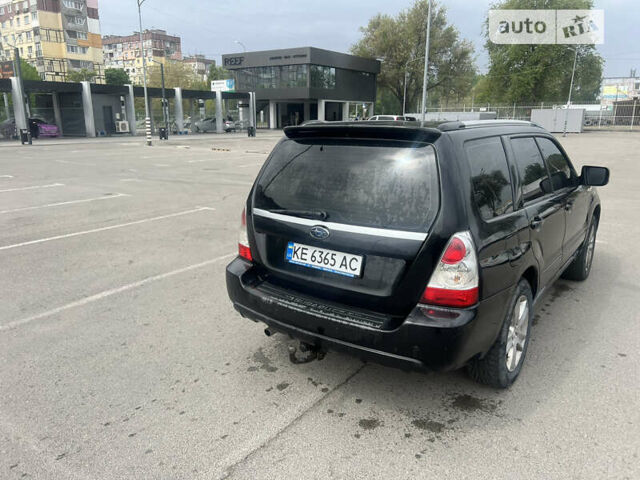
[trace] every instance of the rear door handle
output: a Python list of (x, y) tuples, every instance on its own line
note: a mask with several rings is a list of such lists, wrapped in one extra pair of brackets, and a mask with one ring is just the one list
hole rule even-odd
[(530, 222), (530, 227), (535, 230), (539, 230), (543, 222), (543, 219), (539, 216), (535, 216)]
[(564, 207), (565, 211), (570, 212), (572, 211), (573, 207), (573, 202), (567, 202)]

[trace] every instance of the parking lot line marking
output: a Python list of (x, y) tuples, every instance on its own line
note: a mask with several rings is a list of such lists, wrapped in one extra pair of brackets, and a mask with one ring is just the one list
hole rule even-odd
[(53, 183), (55, 184), (41, 185), (25, 187), (21, 187), (9, 189), (0, 190), (0, 193), (28, 190), (38, 189), (51, 188), (55, 187), (64, 186), (64, 184), (58, 183)]
[(250, 163), (252, 164), (248, 164), (238, 165), (237, 168), (246, 168), (255, 166), (259, 166), (263, 164), (264, 163)]
[(136, 288), (161, 280), (211, 265), (220, 261), (238, 255), (234, 252), (205, 261), (168, 272), (156, 275), (119, 287), (107, 290), (38, 314), (0, 326), (0, 331), (10, 330), (37, 320), (77, 307), (83, 306), (96, 301)]
[(11, 175), (0, 175), (0, 178), (15, 178)]
[(42, 205), (12, 209), (8, 210), (0, 211), (0, 214), (5, 214), (26, 211), (59, 206), (70, 205), (74, 204), (87, 203), (95, 201), (112, 199), (131, 196), (128, 194), (121, 193), (117, 193), (112, 195), (108, 195), (86, 199), (69, 201), (53, 203)]
[(83, 166), (95, 166), (97, 165), (93, 163), (73, 162), (75, 161), (63, 160), (57, 159), (59, 160), (54, 160), (55, 162), (63, 164), (67, 164)]
[(19, 243), (11, 245), (1, 246), (0, 251), (26, 246), (43, 243), (55, 240), (70, 238), (83, 235), (116, 229), (134, 225), (142, 224), (159, 220), (176, 217), (203, 211), (212, 211), (216, 209), (212, 207), (198, 207), (198, 208), (166, 215), (159, 216), (115, 225), (88, 230), (50, 237)]

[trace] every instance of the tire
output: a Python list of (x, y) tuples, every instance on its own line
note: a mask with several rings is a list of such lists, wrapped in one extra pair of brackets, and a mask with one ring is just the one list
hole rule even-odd
[(510, 386), (519, 375), (525, 360), (530, 337), (533, 305), (532, 290), (527, 280), (521, 279), (518, 284), (512, 297), (498, 337), (493, 345), (483, 358), (477, 358), (471, 361), (467, 368), (469, 375), (477, 382), (496, 388), (504, 389)]
[(562, 274), (561, 277), (565, 279), (577, 281), (583, 281), (587, 279), (590, 273), (595, 250), (595, 246), (598, 224), (598, 220), (595, 216), (591, 222), (586, 238), (579, 250), (579, 253), (573, 261)]

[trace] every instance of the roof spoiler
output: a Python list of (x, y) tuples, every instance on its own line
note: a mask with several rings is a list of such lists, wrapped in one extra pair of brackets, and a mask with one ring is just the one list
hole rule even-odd
[(341, 138), (364, 139), (382, 139), (421, 142), (433, 142), (442, 134), (439, 130), (432, 128), (424, 128), (416, 126), (415, 122), (408, 122), (400, 125), (396, 122), (385, 124), (377, 121), (375, 125), (355, 122), (339, 122), (325, 123), (316, 122), (297, 126), (284, 127), (284, 132), (287, 137), (292, 139), (305, 138)]

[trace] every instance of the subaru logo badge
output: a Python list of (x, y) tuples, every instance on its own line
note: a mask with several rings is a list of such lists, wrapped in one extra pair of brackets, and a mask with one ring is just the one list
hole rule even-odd
[(309, 232), (310, 236), (314, 238), (319, 240), (323, 240), (329, 237), (330, 233), (330, 231), (326, 228), (322, 226), (317, 225), (312, 227)]

